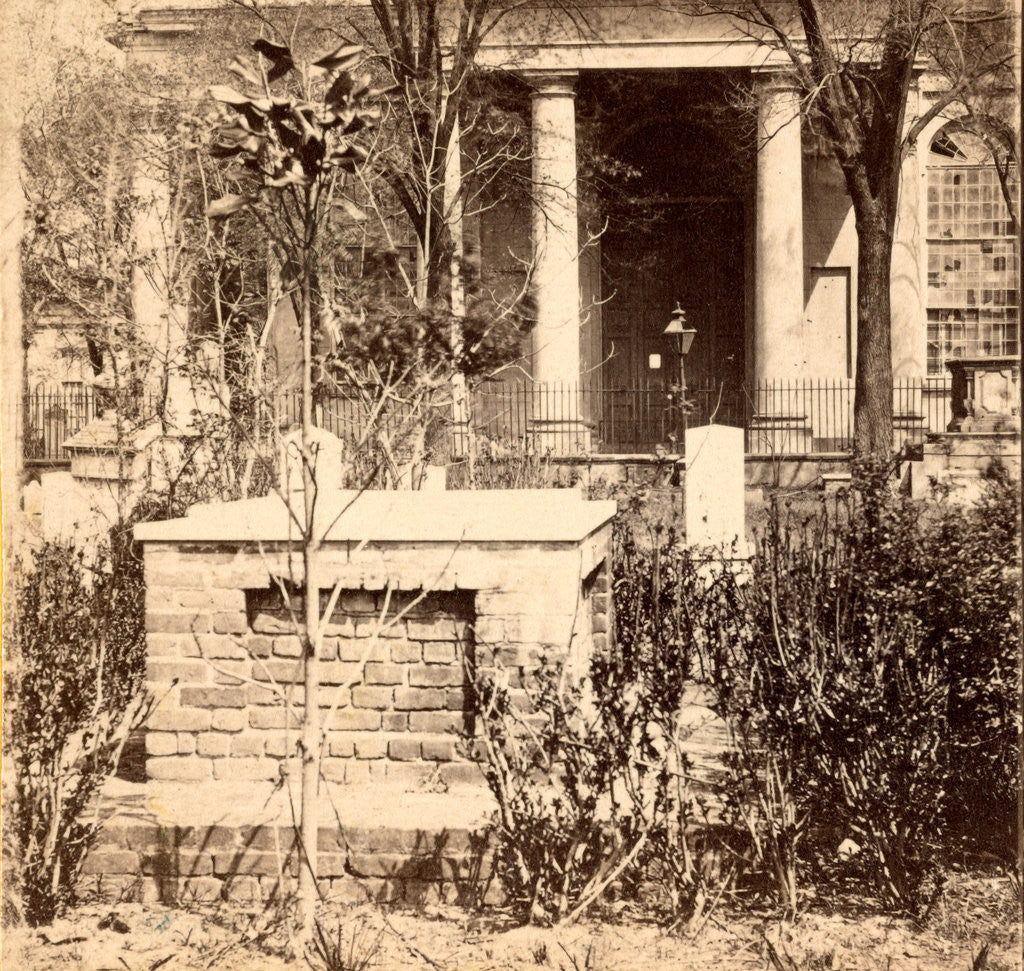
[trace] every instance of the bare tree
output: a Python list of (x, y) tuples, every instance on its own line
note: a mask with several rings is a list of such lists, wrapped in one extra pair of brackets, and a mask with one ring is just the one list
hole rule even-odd
[[(858, 239), (857, 344), (855, 411), (855, 448), (859, 455), (889, 456), (893, 444), (890, 276), (902, 161), (928, 123), (953, 104), (1002, 74), (1013, 61), (1013, 13), (1006, 0), (854, 0), (844, 3), (809, 0), (731, 2), (727, 0), (699, 0), (683, 5), (695, 14), (727, 15), (742, 33), (783, 54), (802, 98), (802, 113), (809, 127), (820, 134), (840, 167), (854, 209)], [(923, 63), (942, 64), (946, 77), (942, 90), (917, 113), (909, 105), (909, 96)]]
[(314, 374), (319, 365), (316, 352), (322, 322), (319, 278), (334, 205), (345, 201), (339, 191), (345, 173), (355, 173), (368, 159), (364, 135), (378, 123), (380, 111), (371, 104), (379, 94), (370, 89), (369, 78), (356, 76), (352, 71), (361, 59), (361, 49), (347, 44), (311, 62), (296, 61), (289, 47), (261, 38), (252, 45), (258, 57), (255, 66), (236, 58), (231, 70), (256, 94), (244, 94), (223, 85), (210, 91), (225, 108), (232, 122), (221, 129), (214, 155), (238, 162), (238, 190), (213, 201), (206, 211), (211, 218), (223, 218), (246, 209), (255, 216), (290, 279), (290, 297), (302, 330), (301, 409), (302, 507), (287, 509), (301, 536), (305, 612), (299, 632), (303, 643), (304, 707), (301, 749), (300, 839), (304, 857), (299, 870), (299, 917), (301, 941), (312, 939), (316, 899), (319, 765), (321, 744), (319, 655), (323, 636), (319, 595), (322, 585), (319, 553), (324, 534), (323, 524), (316, 521), (318, 482), (315, 474), (317, 455), (313, 417)]

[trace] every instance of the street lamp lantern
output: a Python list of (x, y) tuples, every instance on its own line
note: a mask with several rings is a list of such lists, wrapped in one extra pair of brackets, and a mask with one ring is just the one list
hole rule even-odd
[(678, 349), (681, 356), (688, 354), (691, 348), (697, 330), (692, 327), (687, 327), (686, 311), (677, 303), (668, 326), (664, 329), (663, 334), (667, 336), (676, 336), (678, 341)]
[(677, 341), (677, 348), (679, 356), (681, 404), (685, 402), (686, 383), (685, 378), (685, 358), (692, 346), (696, 333), (696, 329), (692, 327), (687, 327), (686, 311), (677, 302), (669, 323), (662, 333), (667, 336), (675, 336)]

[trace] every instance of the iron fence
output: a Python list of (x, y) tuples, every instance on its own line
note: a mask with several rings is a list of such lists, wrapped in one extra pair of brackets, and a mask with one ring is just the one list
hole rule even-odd
[[(746, 453), (768, 455), (847, 452), (853, 448), (855, 391), (853, 380), (809, 380), (761, 382), (738, 387), (700, 386), (687, 388), (682, 401), (677, 390), (646, 388), (602, 388), (570, 384), (492, 383), (476, 389), (470, 398), (470, 423), (476, 435), (509, 448), (523, 448), (553, 455), (647, 453), (684, 454), (686, 430), (713, 422), (743, 428)], [(946, 379), (907, 379), (893, 381), (894, 443), (898, 447), (922, 443), (929, 432), (945, 430), (950, 420), (949, 383)]]
[[(463, 455), (470, 431), (481, 441), (497, 449), (523, 450), (560, 457), (581, 454), (684, 454), (686, 429), (714, 422), (744, 429), (746, 453), (759, 455), (849, 452), (853, 447), (854, 387), (852, 380), (811, 380), (764, 382), (742, 387), (700, 386), (687, 388), (684, 401), (676, 391), (648, 388), (605, 388), (582, 385), (490, 382), (471, 391), (462, 409), (456, 409), (450, 396), (441, 397), (429, 406), (440, 434), (450, 435), (449, 452)], [(62, 463), (69, 459), (64, 443), (104, 409), (103, 399), (92, 389), (35, 390), (25, 396), (22, 423), (25, 460), (40, 463)], [(413, 403), (393, 398), (376, 412), (357, 394), (321, 394), (314, 400), (314, 423), (352, 444), (361, 441), (371, 413), (377, 429), (396, 439), (426, 412)], [(897, 379), (893, 384), (894, 440), (897, 447), (922, 443), (927, 433), (944, 430), (950, 421), (950, 395), (948, 379)], [(271, 422), (281, 430), (299, 423), (302, 400), (297, 392), (285, 392), (273, 398)]]
[(22, 434), (23, 454), (26, 461), (32, 463), (61, 463), (69, 460), (69, 453), (64, 447), (64, 443), (101, 412), (101, 404), (94, 389), (88, 387), (55, 389), (38, 389), (24, 395), (22, 415), (16, 417)]

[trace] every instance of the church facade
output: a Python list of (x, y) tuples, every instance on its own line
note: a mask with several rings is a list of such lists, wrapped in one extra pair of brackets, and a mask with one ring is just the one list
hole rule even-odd
[[(481, 260), (529, 265), (537, 318), (521, 362), (500, 379), (527, 403), (526, 424), (563, 450), (646, 451), (670, 438), (682, 387), (709, 417), (739, 403), (734, 420), (756, 425), (773, 451), (830, 451), (849, 438), (857, 344), (857, 238), (852, 207), (840, 171), (805, 119), (785, 59), (718, 16), (688, 17), (665, 6), (586, 4), (585, 23), (525, 8), (515, 11), (485, 41), (479, 58), (486, 67), (515, 74), (530, 105), (533, 212), (499, 207), (480, 218)], [(1008, 357), (1019, 354), (1019, 256), (1002, 187), (980, 141), (953, 118), (939, 115), (922, 133), (903, 161), (892, 265), (892, 351), (896, 421), (917, 433), (945, 426), (951, 360)], [(640, 177), (633, 197), (605, 207), (587, 200), (580, 139), (589, 106), (597, 102), (617, 113), (622, 131), (617, 156)], [(198, 12), (190, 6), (155, 3), (138, 7), (128, 22), (130, 55), (157, 64), (186, 39)], [(924, 64), (911, 90), (908, 118), (926, 109), (934, 88)], [(689, 349), (670, 324), (682, 320)]]

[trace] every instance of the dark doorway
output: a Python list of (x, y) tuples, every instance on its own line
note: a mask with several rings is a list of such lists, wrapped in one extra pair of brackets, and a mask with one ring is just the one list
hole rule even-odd
[[(615, 158), (611, 176), (600, 183), (597, 205), (607, 225), (601, 239), (602, 420), (606, 448), (647, 451), (659, 444), (669, 447), (684, 425), (677, 395), (681, 367), (675, 338), (663, 336), (677, 303), (686, 311), (688, 325), (698, 332), (684, 364), (690, 404), (712, 393), (737, 399), (744, 376), (745, 316), (744, 198), (750, 186), (749, 119), (731, 105), (737, 102), (737, 80), (722, 72), (639, 72), (595, 79), (583, 95), (584, 112), (591, 98), (607, 113), (609, 104), (618, 104), (621, 124), (603, 143), (606, 158)], [(700, 408), (686, 421), (701, 424)]]
[(676, 340), (663, 334), (677, 304), (686, 311), (687, 324), (698, 331), (685, 363), (687, 384), (695, 388), (720, 385), (738, 389), (744, 374), (744, 305), (743, 206), (735, 200), (720, 199), (711, 201), (682, 201), (661, 206), (656, 246), (648, 254), (636, 254), (636, 239), (627, 227), (609, 231), (603, 239), (602, 256), (606, 270), (603, 281), (603, 335), (605, 387), (665, 389), (679, 380), (680, 371)]

